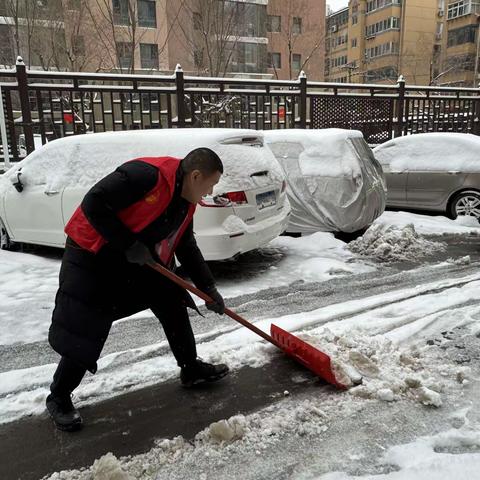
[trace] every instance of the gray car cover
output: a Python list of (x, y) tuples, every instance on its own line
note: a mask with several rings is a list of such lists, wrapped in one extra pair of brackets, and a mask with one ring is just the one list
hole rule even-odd
[(382, 169), (364, 140), (361, 132), (341, 129), (307, 130), (296, 130), (264, 131), (265, 141), (274, 154), (285, 172), (287, 180), (287, 193), (292, 209), (289, 226), (286, 231), (292, 232), (311, 233), (320, 231), (337, 232), (352, 232), (366, 228), (385, 210), (386, 188)]

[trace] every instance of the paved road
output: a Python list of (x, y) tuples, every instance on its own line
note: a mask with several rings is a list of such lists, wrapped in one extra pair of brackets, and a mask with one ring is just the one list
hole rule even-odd
[[(243, 368), (219, 384), (194, 392), (181, 389), (176, 382), (168, 382), (113, 398), (81, 410), (88, 426), (81, 432), (72, 435), (56, 431), (45, 416), (28, 418), (0, 426), (0, 479), (37, 479), (50, 472), (88, 465), (96, 458), (109, 451), (119, 455), (133, 454), (149, 450), (155, 438), (169, 438), (180, 434), (189, 439), (212, 422), (241, 412), (245, 414), (263, 407), (279, 398), (285, 389), (298, 394), (307, 394), (313, 389), (331, 389), (279, 354), (272, 363), (259, 369)], [(297, 283), (288, 287), (274, 288), (231, 299), (228, 305), (247, 318), (270, 318), (290, 313), (309, 311), (320, 307), (447, 278), (459, 278), (479, 271), (480, 261), (479, 238), (473, 237), (445, 237), (449, 245), (447, 251), (421, 265), (402, 264), (383, 267), (370, 274), (337, 278), (321, 283)], [(152, 344), (152, 338), (161, 339), (162, 333), (155, 321), (147, 317), (115, 324), (104, 353)], [(50, 363), (57, 359), (44, 341), (33, 344), (1, 347), (2, 371)], [(196, 333), (204, 333), (222, 326), (237, 327), (230, 319), (209, 315), (205, 319), (195, 315), (193, 322)], [(438, 262), (451, 257), (456, 258), (470, 254), (471, 263), (438, 266)], [(238, 275), (238, 269), (229, 273), (227, 265), (214, 266), (217, 276)]]

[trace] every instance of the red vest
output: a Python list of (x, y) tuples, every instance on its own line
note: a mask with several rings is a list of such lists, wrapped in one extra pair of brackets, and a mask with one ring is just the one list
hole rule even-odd
[[(122, 222), (134, 233), (138, 233), (150, 224), (163, 213), (171, 201), (174, 193), (176, 174), (180, 160), (172, 157), (151, 157), (137, 159), (156, 167), (159, 173), (157, 182), (153, 189), (146, 194), (142, 199), (117, 213)], [(65, 233), (79, 245), (90, 252), (97, 253), (107, 241), (95, 230), (86, 217), (80, 205), (74, 213), (65, 228)], [(175, 250), (184, 232), (192, 220), (196, 205), (191, 204), (185, 219), (178, 229), (156, 245), (156, 250), (160, 259), (165, 265), (169, 265)]]

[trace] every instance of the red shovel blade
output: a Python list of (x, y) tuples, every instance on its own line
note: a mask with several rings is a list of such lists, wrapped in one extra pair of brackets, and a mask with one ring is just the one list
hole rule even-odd
[(271, 335), (278, 345), (283, 351), (317, 375), (338, 388), (343, 389), (348, 388), (337, 381), (331, 366), (331, 360), (329, 356), (301, 339), (271, 323)]

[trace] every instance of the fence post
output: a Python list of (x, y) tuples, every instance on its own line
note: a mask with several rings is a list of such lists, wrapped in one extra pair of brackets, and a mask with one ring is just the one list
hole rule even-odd
[[(27, 153), (28, 154), (34, 151), (34, 142), (33, 127), (30, 108), (27, 71), (23, 59), (19, 55), (16, 62), (16, 75), (20, 100), (22, 116), (22, 123)], [(16, 138), (11, 140), (16, 142)]]
[(175, 71), (176, 85), (177, 111), (177, 127), (185, 127), (185, 101), (184, 94), (185, 96), (184, 83), (184, 73), (180, 64), (177, 64)]
[[(477, 98), (474, 100), (475, 104), (475, 114), (473, 126), (473, 134), (478, 135), (480, 136), (480, 82), (477, 87), (478, 91)], [(479, 38), (480, 36), (480, 28), (479, 30)]]
[(395, 126), (395, 137), (399, 137), (402, 136), (404, 124), (404, 112), (405, 90), (405, 80), (403, 76), (404, 75), (400, 75), (397, 82), (398, 91), (397, 108), (396, 112), (397, 122)]
[(300, 83), (300, 95), (299, 116), (300, 120), (299, 127), (306, 130), (307, 122), (307, 78), (305, 72), (302, 70), (299, 75), (298, 79)]

